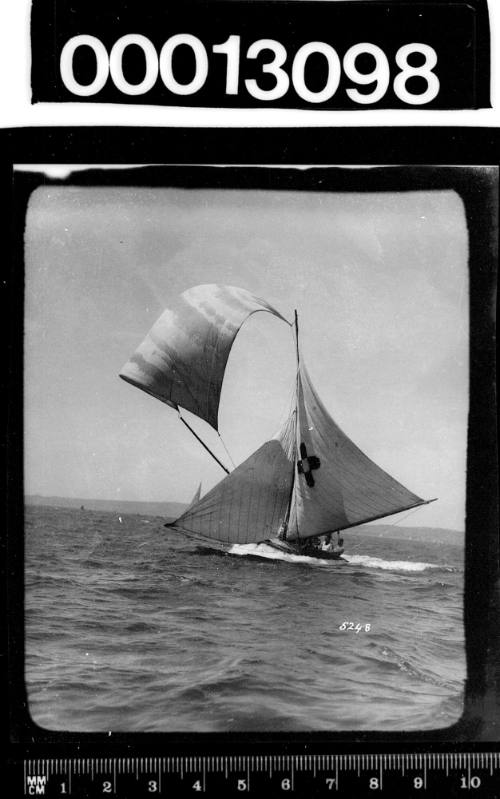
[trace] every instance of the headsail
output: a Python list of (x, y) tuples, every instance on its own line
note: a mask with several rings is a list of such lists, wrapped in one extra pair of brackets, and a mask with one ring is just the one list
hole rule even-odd
[(191, 501), (189, 506), (190, 508), (194, 506), (194, 505), (198, 503), (201, 497), (201, 486), (202, 486), (201, 482), (200, 482), (196, 491)]
[(218, 412), (221, 389), (228, 356), (237, 333), (248, 317), (257, 311), (266, 311), (287, 322), (271, 305), (247, 291), (236, 287), (208, 284), (195, 287), (181, 294), (176, 305), (162, 314), (120, 373), (120, 377), (176, 409), (180, 406), (207, 421), (214, 429), (218, 430)]
[(265, 540), (275, 536), (287, 514), (293, 477), (294, 463), (295, 413), (292, 413), (278, 434), (272, 439), (266, 442), (245, 461), (219, 483), (196, 504), (189, 507), (182, 516), (169, 526), (187, 533), (232, 543), (251, 543)]
[(306, 369), (301, 360), (297, 383), (297, 442), (298, 460), (287, 536), (288, 540), (312, 536), (357, 525), (426, 503), (423, 499), (414, 494), (394, 479), (373, 462), (355, 445), (332, 419), (316, 393)]

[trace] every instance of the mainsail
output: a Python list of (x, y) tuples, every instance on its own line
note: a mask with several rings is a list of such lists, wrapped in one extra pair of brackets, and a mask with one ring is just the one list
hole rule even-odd
[(189, 507), (182, 516), (169, 526), (191, 534), (231, 543), (245, 543), (261, 541), (272, 538), (283, 523), (288, 511), (293, 478), (295, 454), (295, 414), (292, 413), (276, 436), (265, 443), (245, 461), (220, 482), (197, 503)]
[(208, 284), (194, 287), (180, 295), (177, 304), (163, 313), (153, 326), (144, 340), (120, 372), (121, 378), (176, 409), (180, 406), (208, 422), (214, 429), (218, 431), (218, 412), (221, 390), (228, 357), (235, 338), (240, 328), (250, 315), (260, 311), (266, 311), (286, 321), (271, 305), (247, 291), (236, 287)]
[[(198, 493), (182, 516), (169, 526), (189, 534), (231, 543), (252, 543), (274, 538), (279, 532), (291, 542), (358, 525), (428, 503), (398, 482), (366, 456), (337, 425), (317, 395), (299, 352), (297, 314), (295, 313), (297, 368), (295, 394), (291, 411), (279, 433), (263, 445), (202, 498)], [(176, 409), (184, 408), (198, 415), (216, 429), (220, 394), (229, 352), (240, 327), (249, 316), (258, 311), (266, 311), (291, 324), (266, 302), (242, 289), (227, 286), (205, 285), (185, 291), (174, 309), (165, 311), (121, 372), (121, 377)], [(221, 463), (194, 431), (189, 428), (216, 460)]]
[(297, 382), (297, 466), (287, 536), (288, 540), (320, 535), (328, 532), (347, 528), (390, 515), (426, 502), (403, 486), (368, 458), (348, 437), (330, 416), (314, 389), (307, 371), (301, 359)]

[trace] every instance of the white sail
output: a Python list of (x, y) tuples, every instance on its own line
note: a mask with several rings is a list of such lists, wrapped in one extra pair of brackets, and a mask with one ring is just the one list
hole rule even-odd
[(201, 495), (201, 482), (200, 482), (196, 491), (189, 505), (190, 509), (192, 507), (199, 502)]
[(255, 452), (194, 505), (189, 507), (185, 513), (170, 526), (189, 534), (198, 535), (229, 543), (250, 543), (262, 541), (274, 537), (287, 516), (293, 479), (295, 440), (295, 413), (292, 413), (279, 433), (272, 439), (266, 442)]
[(266, 311), (285, 321), (281, 314), (265, 301), (240, 288), (208, 284), (194, 287), (183, 293), (173, 307), (162, 314), (120, 373), (120, 377), (176, 409), (180, 406), (207, 421), (214, 429), (218, 430), (218, 412), (220, 396), (227, 360), (234, 340), (243, 323), (255, 312)]
[[(297, 316), (295, 312), (295, 324), (298, 369), (293, 409), (280, 432), (262, 446), (202, 498), (198, 492), (183, 515), (172, 526), (187, 533), (230, 543), (253, 543), (273, 538), (281, 532), (291, 541), (351, 527), (427, 503), (394, 479), (367, 457), (336, 424), (318, 397), (299, 354)], [(121, 372), (121, 377), (174, 408), (186, 408), (216, 428), (220, 395), (226, 364), (233, 341), (244, 321), (255, 312), (266, 311), (286, 321), (273, 307), (245, 290), (227, 286), (203, 285), (185, 292), (174, 309), (165, 311)], [(228, 470), (182, 417), (182, 421), (223, 468)]]
[(291, 540), (323, 534), (327, 532), (346, 528), (390, 515), (426, 502), (400, 484), (372, 461), (353, 443), (333, 420), (316, 393), (305, 367), (301, 360), (297, 383), (297, 463), (287, 539)]

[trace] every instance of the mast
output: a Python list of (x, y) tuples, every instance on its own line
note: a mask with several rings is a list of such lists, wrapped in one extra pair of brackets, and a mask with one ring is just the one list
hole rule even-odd
[[(295, 402), (294, 415), (295, 419), (294, 432), (293, 469), (292, 475), (292, 479), (286, 515), (284, 521), (284, 537), (286, 541), (291, 511), (295, 490), (297, 451), (297, 416), (298, 412), (297, 405), (300, 359), (298, 339), (298, 316), (296, 308), (294, 311), (294, 326), (296, 350), (297, 369), (296, 373), (295, 396)], [(296, 529), (297, 537), (299, 534), (297, 516), (296, 519)]]

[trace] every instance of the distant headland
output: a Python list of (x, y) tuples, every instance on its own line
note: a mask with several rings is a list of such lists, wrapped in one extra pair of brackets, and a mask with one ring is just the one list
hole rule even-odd
[[(32, 506), (48, 506), (52, 507), (82, 509), (88, 511), (114, 512), (124, 514), (162, 517), (162, 521), (171, 521), (179, 517), (187, 507), (187, 503), (173, 502), (149, 502), (66, 497), (34, 495), (25, 495), (25, 504)], [(443, 528), (401, 526), (391, 522), (387, 523), (374, 523), (360, 526), (355, 529), (365, 535), (374, 537), (421, 541), (422, 542), (463, 545), (465, 536), (463, 531), (452, 530)], [(349, 535), (349, 530), (345, 530), (345, 535)]]

